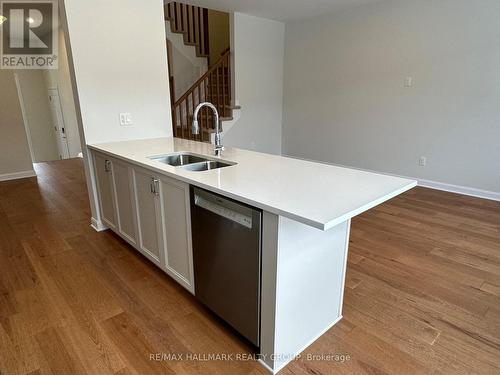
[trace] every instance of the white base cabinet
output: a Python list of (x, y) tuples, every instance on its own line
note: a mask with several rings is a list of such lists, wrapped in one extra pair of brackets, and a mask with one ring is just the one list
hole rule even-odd
[(137, 246), (137, 229), (135, 209), (132, 198), (134, 189), (131, 177), (131, 171), (127, 164), (114, 159), (111, 161), (112, 167), (112, 173), (114, 189), (114, 198), (115, 202), (118, 232), (121, 236), (133, 246)]
[(95, 179), (97, 185), (99, 198), (99, 204), (101, 219), (104, 225), (113, 230), (116, 230), (116, 224), (114, 190), (114, 185), (112, 173), (113, 173), (111, 160), (107, 156), (96, 153), (93, 155)]
[(158, 180), (155, 175), (146, 169), (133, 167), (133, 178), (135, 190), (135, 204), (137, 215), (138, 237), (138, 250), (155, 264), (160, 267), (164, 264), (165, 254), (165, 249), (162, 240), (162, 223), (160, 201), (157, 189)]
[(194, 283), (192, 249), (191, 224), (190, 209), (190, 190), (188, 184), (163, 176), (159, 180), (162, 216), (164, 221), (163, 229), (164, 243), (166, 243), (166, 250), (165, 265), (167, 273), (185, 287), (194, 293)]
[(156, 265), (162, 269), (180, 284), (194, 294), (194, 280), (191, 235), (190, 202), (190, 192), (189, 185), (127, 162), (113, 158), (92, 150), (95, 176), (98, 190), (99, 205), (103, 222), (112, 230), (120, 236)]

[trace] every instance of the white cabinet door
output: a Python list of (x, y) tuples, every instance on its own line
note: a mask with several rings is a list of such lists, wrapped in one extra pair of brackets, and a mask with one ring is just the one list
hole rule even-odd
[(113, 158), (112, 164), (114, 187), (116, 209), (117, 223), (119, 234), (127, 241), (135, 247), (137, 244), (137, 228), (135, 208), (133, 204), (134, 200), (134, 187), (132, 182), (131, 167), (127, 164)]
[(168, 274), (194, 294), (194, 283), (192, 254), (191, 231), (190, 206), (190, 192), (188, 184), (166, 177), (160, 177), (160, 188), (163, 219), (164, 241), (166, 245), (165, 268)]
[(133, 175), (135, 195), (135, 204), (137, 215), (138, 239), (138, 250), (161, 268), (164, 263), (163, 237), (159, 234), (162, 233), (161, 212), (159, 193), (159, 180), (152, 172), (142, 168), (135, 167), (133, 170)]
[(112, 163), (109, 157), (99, 153), (93, 153), (96, 182), (98, 189), (100, 210), (103, 223), (111, 229), (116, 230), (116, 221), (114, 195), (113, 174)]

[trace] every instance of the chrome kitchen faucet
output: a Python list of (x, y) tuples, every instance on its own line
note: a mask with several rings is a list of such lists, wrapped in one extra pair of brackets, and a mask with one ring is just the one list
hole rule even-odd
[(217, 157), (221, 155), (224, 147), (221, 143), (221, 139), (220, 120), (218, 112), (216, 107), (212, 103), (208, 102), (203, 102), (198, 105), (195, 109), (193, 117), (192, 130), (192, 134), (200, 134), (200, 129), (198, 121), (198, 114), (201, 108), (205, 106), (209, 107), (213, 111), (215, 118), (216, 126), (216, 130), (214, 144), (214, 153)]

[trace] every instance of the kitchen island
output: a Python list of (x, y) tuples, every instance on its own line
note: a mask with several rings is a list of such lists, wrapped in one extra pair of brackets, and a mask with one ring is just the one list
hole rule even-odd
[[(90, 145), (94, 170), (92, 174), (98, 195), (101, 217), (92, 219), (95, 229), (111, 228), (187, 289), (194, 294), (190, 205), (189, 187), (197, 187), (262, 210), (260, 310), (260, 330), (259, 351), (261, 363), (274, 373), (279, 370), (342, 318), (342, 306), (351, 218), (415, 186), (415, 181), (324, 164), (232, 148), (227, 148), (220, 157), (213, 156), (213, 145), (174, 138), (161, 138)], [(165, 164), (155, 157), (185, 152), (212, 160), (226, 161), (229, 166), (205, 171), (194, 171)]]

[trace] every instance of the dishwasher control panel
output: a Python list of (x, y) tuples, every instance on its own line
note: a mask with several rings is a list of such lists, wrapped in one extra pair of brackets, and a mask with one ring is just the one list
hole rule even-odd
[(252, 217), (243, 214), (230, 209), (212, 201), (210, 201), (200, 196), (195, 194), (195, 205), (205, 209), (213, 213), (244, 226), (250, 229), (252, 228)]

